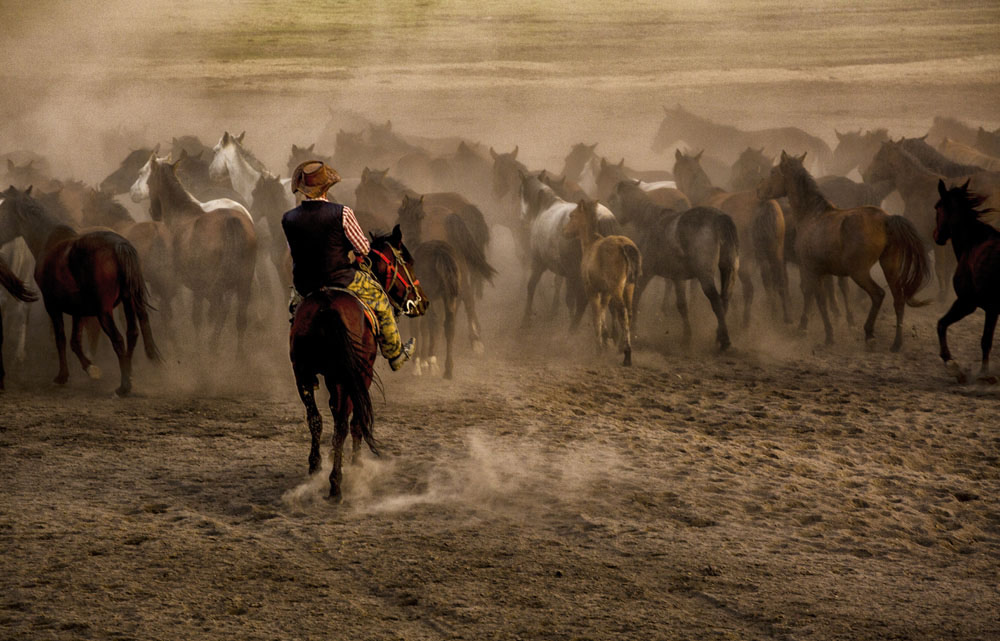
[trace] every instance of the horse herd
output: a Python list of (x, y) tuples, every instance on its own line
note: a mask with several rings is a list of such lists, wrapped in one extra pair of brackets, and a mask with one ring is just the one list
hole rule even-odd
[[(767, 297), (765, 313), (790, 324), (789, 264), (797, 267), (802, 294), (799, 327), (805, 330), (813, 307), (819, 310), (827, 344), (834, 341), (832, 318), (842, 304), (848, 325), (854, 324), (852, 280), (869, 299), (863, 334), (871, 342), (885, 291), (871, 272), (877, 262), (889, 290), (896, 319), (892, 351), (901, 349), (904, 306), (925, 304), (915, 296), (935, 274), (939, 299), (948, 296), (951, 280), (958, 299), (938, 325), (942, 358), (959, 379), (967, 378), (947, 351), (946, 327), (979, 308), (986, 310), (980, 377), (989, 379), (989, 353), (1000, 304), (1000, 234), (989, 222), (1000, 184), (1000, 133), (937, 117), (926, 137), (894, 140), (885, 129), (837, 133), (836, 148), (797, 127), (750, 131), (718, 124), (678, 107), (667, 110), (650, 146), (655, 153), (674, 151), (670, 168), (639, 169), (600, 156), (597, 143), (573, 145), (560, 172), (529, 167), (518, 159), (519, 147), (505, 153), (473, 141), (399, 135), (389, 122), (337, 133), (333, 153), (292, 144), (286, 172), (270, 170), (246, 147), (245, 136), (225, 132), (212, 148), (191, 135), (174, 138), (163, 156), (159, 145), (135, 149), (95, 189), (78, 181), (54, 179), (45, 158), (25, 151), (5, 155), (7, 189), (0, 193), (0, 282), (9, 295), (1, 299), (8, 340), (19, 363), (26, 358), (25, 328), (35, 283), (51, 322), (59, 358), (58, 384), (68, 380), (63, 314), (72, 317), (70, 347), (90, 376), (100, 375), (91, 360), (99, 328), (109, 337), (120, 363), (120, 395), (130, 392), (131, 357), (140, 335), (148, 358), (160, 358), (148, 319), (153, 309), (167, 345), (174, 342), (178, 326), (191, 325), (199, 347), (219, 351), (230, 308), (236, 327), (236, 354), (244, 354), (253, 298), (277, 310), (290, 284), (290, 257), (279, 227), (282, 214), (296, 204), (284, 174), (305, 159), (324, 159), (346, 177), (330, 194), (353, 208), (362, 226), (385, 239), (396, 225), (430, 305), (411, 330), (420, 336), (415, 372), (437, 371), (437, 356), (443, 356), (443, 376), (453, 377), (456, 319), (463, 310), (473, 350), (484, 350), (477, 305), (499, 272), (490, 262), (491, 236), (502, 228), (514, 243), (525, 279), (521, 324), (532, 325), (535, 290), (546, 271), (554, 273), (556, 301), (565, 301), (573, 329), (590, 307), (598, 349), (615, 340), (628, 366), (642, 294), (655, 276), (670, 281), (685, 340), (691, 340), (687, 283), (698, 285), (716, 317), (716, 343), (723, 351), (731, 346), (729, 306), (737, 281), (743, 304), (737, 323), (750, 324), (758, 283)], [(901, 215), (891, 215), (879, 207), (894, 192), (903, 203)], [(148, 211), (148, 220), (137, 220), (121, 198), (126, 195)], [(114, 309), (122, 307), (126, 336), (118, 331)], [(90, 331), (90, 357), (82, 341)]]

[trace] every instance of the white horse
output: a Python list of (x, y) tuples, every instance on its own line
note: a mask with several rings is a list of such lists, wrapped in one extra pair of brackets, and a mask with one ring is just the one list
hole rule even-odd
[[(527, 231), (530, 271), (527, 287), (527, 294), (522, 321), (523, 326), (529, 325), (532, 312), (532, 302), (539, 279), (547, 270), (566, 279), (567, 299), (571, 303), (572, 327), (576, 328), (585, 309), (585, 301), (582, 294), (581, 267), (581, 252), (579, 240), (565, 237), (563, 230), (577, 204), (563, 200), (536, 176), (522, 173), (519, 196), (521, 221)], [(620, 227), (613, 213), (605, 206), (599, 204), (597, 210), (599, 232), (603, 235), (620, 234)]]
[[(158, 157), (153, 153), (150, 158), (141, 169), (137, 178), (130, 188), (130, 196), (133, 202), (138, 203), (150, 198), (148, 182), (152, 169), (153, 159), (158, 163), (171, 163), (170, 155), (164, 158)], [(252, 223), (253, 219), (248, 209), (236, 201), (226, 198), (221, 198), (203, 202), (196, 199), (189, 191), (185, 190), (187, 194), (203, 211), (208, 212), (225, 209), (230, 209), (238, 211), (246, 216)]]
[[(234, 188), (249, 204), (253, 204), (253, 192), (262, 176), (273, 178), (277, 176), (270, 171), (243, 145), (244, 131), (238, 136), (234, 136), (225, 131), (217, 144), (213, 147), (214, 155), (209, 168), (209, 175), (214, 180), (219, 180), (228, 176)], [(284, 187), (290, 187), (290, 179), (280, 179)]]
[[(15, 365), (23, 364), (27, 356), (28, 331), (31, 306), (8, 293), (6, 289), (0, 286), (0, 308), (4, 316), (3, 331), (12, 338), (10, 343), (4, 343), (0, 339), (0, 344), (6, 344), (9, 350), (13, 345), (12, 355)], [(0, 258), (6, 263), (13, 274), (26, 283), (33, 282), (34, 260), (23, 238), (19, 237), (0, 247)], [(4, 199), (0, 198), (0, 204)]]

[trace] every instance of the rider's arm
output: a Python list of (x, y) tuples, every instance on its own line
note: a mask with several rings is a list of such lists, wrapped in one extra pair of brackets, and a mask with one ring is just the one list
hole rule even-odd
[(359, 258), (366, 257), (370, 250), (370, 244), (359, 224), (352, 210), (348, 207), (344, 205), (342, 218), (344, 231)]

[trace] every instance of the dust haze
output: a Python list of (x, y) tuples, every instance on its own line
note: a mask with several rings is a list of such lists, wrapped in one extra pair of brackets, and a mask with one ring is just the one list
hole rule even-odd
[[(486, 354), (473, 354), (463, 311), (459, 313), (455, 381), (376, 366), (385, 394), (375, 391), (376, 431), (387, 455), (345, 467), (345, 505), (327, 503), (329, 463), (312, 479), (305, 474), (309, 437), (288, 362), (286, 299), (271, 268), (259, 272), (271, 291), (252, 302), (249, 356), (236, 361), (232, 312), (218, 355), (196, 341), (181, 300), (172, 337), (153, 321), (166, 361), (161, 367), (135, 357), (135, 398), (110, 400), (118, 370), (104, 336), (97, 354), (106, 379), (88, 382), (73, 359), (66, 389), (48, 383), (57, 367), (50, 329), (39, 304), (32, 323), (33, 358), (19, 364), (7, 353), (8, 391), (1, 399), (0, 539), (9, 553), (0, 591), (0, 636), (62, 638), (498, 638), (985, 639), (997, 636), (996, 558), (1000, 555), (995, 388), (951, 386), (936, 355), (937, 306), (907, 310), (904, 351), (890, 355), (891, 305), (884, 304), (873, 349), (841, 319), (835, 346), (822, 346), (818, 319), (802, 334), (774, 320), (760, 287), (750, 325), (733, 322), (733, 350), (720, 355), (714, 345), (715, 318), (701, 293), (690, 294), (694, 340), (682, 346), (680, 321), (660, 278), (645, 293), (636, 335), (636, 367), (625, 369), (613, 349), (598, 355), (587, 316), (575, 334), (549, 274), (541, 279), (531, 330), (519, 330), (526, 278), (515, 233), (495, 221), (495, 202), (477, 202), (493, 225), (488, 258), (499, 274), (479, 305)], [(795, 125), (835, 146), (837, 132), (885, 127), (893, 137), (924, 135), (939, 114), (993, 130), (1000, 126), (1000, 6), (996, 2), (828, 1), (793, 7), (775, 0), (629, 2), (576, 1), (178, 2), (16, 0), (0, 4), (0, 155), (27, 150), (47, 157), (55, 177), (97, 185), (131, 150), (194, 134), (211, 148), (225, 131), (239, 134), (267, 168), (284, 176), (292, 143), (333, 156), (337, 133), (384, 123), (411, 140), (464, 138), (558, 175), (572, 144), (597, 142), (599, 155), (642, 169), (671, 171), (676, 143), (660, 154), (650, 148), (666, 106), (744, 130)], [(953, 348), (964, 363), (977, 363), (981, 313), (953, 327)], [(118, 198), (140, 220), (149, 213), (125, 195)], [(794, 269), (792, 314), (802, 308)], [(334, 430), (323, 405), (326, 448)], [(739, 286), (730, 308), (743, 308)]]

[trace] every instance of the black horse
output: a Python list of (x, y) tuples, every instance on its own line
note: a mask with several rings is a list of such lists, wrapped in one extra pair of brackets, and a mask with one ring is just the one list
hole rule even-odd
[(968, 381), (967, 375), (953, 359), (947, 344), (947, 328), (981, 307), (986, 314), (981, 342), (982, 362), (978, 379), (995, 384), (998, 378), (989, 374), (989, 357), (1000, 308), (1000, 231), (983, 221), (981, 217), (992, 210), (978, 208), (984, 203), (984, 197), (968, 191), (969, 180), (961, 186), (948, 189), (943, 181), (939, 179), (938, 188), (940, 199), (936, 205), (936, 227), (934, 233), (935, 242), (942, 246), (950, 239), (959, 264), (952, 279), (957, 299), (937, 324), (941, 357), (949, 370), (962, 384)]

